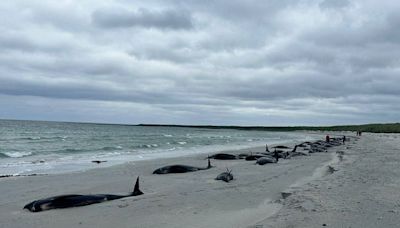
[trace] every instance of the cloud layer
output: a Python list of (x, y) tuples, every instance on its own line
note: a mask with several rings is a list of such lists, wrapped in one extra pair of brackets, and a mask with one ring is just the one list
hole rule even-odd
[(0, 1), (0, 9), (5, 19), (0, 22), (0, 118), (34, 119), (126, 123), (224, 124), (247, 125), (321, 125), (376, 122), (399, 122), (400, 98), (400, 51), (400, 6), (395, 1), (349, 0), (321, 0), (215, 1), (211, 3), (186, 0), (163, 1), (151, 0), (132, 3), (126, 0), (40, 1)]
[(109, 9), (98, 10), (93, 13), (92, 21), (102, 27), (106, 28), (115, 28), (134, 27), (136, 26), (146, 28), (171, 29), (190, 29), (192, 25), (190, 14), (181, 11), (167, 10), (162, 11), (158, 12), (153, 12), (143, 8), (138, 9), (137, 12), (133, 11), (128, 11), (123, 8), (111, 10)]

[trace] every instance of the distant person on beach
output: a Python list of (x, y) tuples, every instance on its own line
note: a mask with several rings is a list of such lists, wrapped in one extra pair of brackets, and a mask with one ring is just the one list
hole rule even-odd
[(266, 149), (265, 150), (266, 152), (270, 152), (267, 144), (266, 145)]
[(343, 144), (345, 144), (346, 138), (346, 136), (343, 136)]
[(330, 140), (330, 136), (328, 135), (326, 135), (326, 142), (329, 142)]

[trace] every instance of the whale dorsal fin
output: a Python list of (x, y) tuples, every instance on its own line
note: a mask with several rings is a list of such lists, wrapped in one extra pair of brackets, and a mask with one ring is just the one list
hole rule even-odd
[(139, 176), (138, 176), (135, 184), (133, 192), (130, 194), (133, 196), (145, 194), (139, 189)]
[(208, 158), (208, 164), (207, 169), (208, 169), (212, 168), (210, 160), (210, 158)]

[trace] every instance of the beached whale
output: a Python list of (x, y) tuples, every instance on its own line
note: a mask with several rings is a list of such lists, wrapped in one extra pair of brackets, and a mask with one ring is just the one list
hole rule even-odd
[(220, 174), (214, 179), (217, 180), (221, 180), (227, 182), (231, 181), (232, 179), (233, 181), (233, 175), (231, 174), (232, 170), (230, 172), (227, 168), (227, 171)]
[(270, 163), (277, 163), (277, 160), (275, 158), (271, 157), (261, 157), (257, 159), (256, 164), (263, 165)]
[(138, 177), (135, 184), (133, 192), (129, 194), (125, 195), (98, 194), (92, 195), (78, 195), (74, 194), (68, 195), (63, 195), (51, 197), (34, 201), (24, 206), (24, 208), (32, 212), (38, 212), (46, 210), (55, 209), (75, 207), (84, 206), (103, 202), (133, 196), (142, 195), (143, 193), (139, 188), (139, 177)]
[(245, 160), (247, 161), (251, 161), (259, 159), (259, 158), (268, 156), (270, 155), (262, 154), (253, 154), (246, 156)]
[(280, 151), (278, 155), (273, 154), (275, 155), (275, 157), (287, 159), (294, 156), (298, 155), (298, 153), (296, 151), (300, 144), (299, 145), (295, 145), (295, 147), (290, 151)]
[(275, 157), (286, 159), (286, 158), (289, 154), (289, 152), (287, 151), (276, 150), (276, 151), (269, 153), (262, 153), (267, 156), (273, 157), (277, 158)]
[(204, 170), (212, 168), (209, 157), (208, 160), (208, 165), (206, 168), (198, 167), (183, 165), (173, 165), (167, 166), (160, 168), (156, 169), (153, 173), (154, 174), (161, 174), (178, 173), (195, 172), (195, 171)]
[(215, 154), (209, 157), (210, 158), (216, 159), (219, 160), (234, 160), (239, 158), (235, 155), (224, 153), (217, 153), (219, 154)]

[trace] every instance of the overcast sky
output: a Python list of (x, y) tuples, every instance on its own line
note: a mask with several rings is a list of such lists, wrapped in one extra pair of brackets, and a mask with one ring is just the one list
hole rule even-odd
[(221, 1), (167, 0), (12, 0), (0, 2), (0, 118), (120, 123), (210, 124), (225, 125), (321, 125), (354, 124), (377, 122), (400, 122), (400, 3), (396, 0), (225, 0)]

